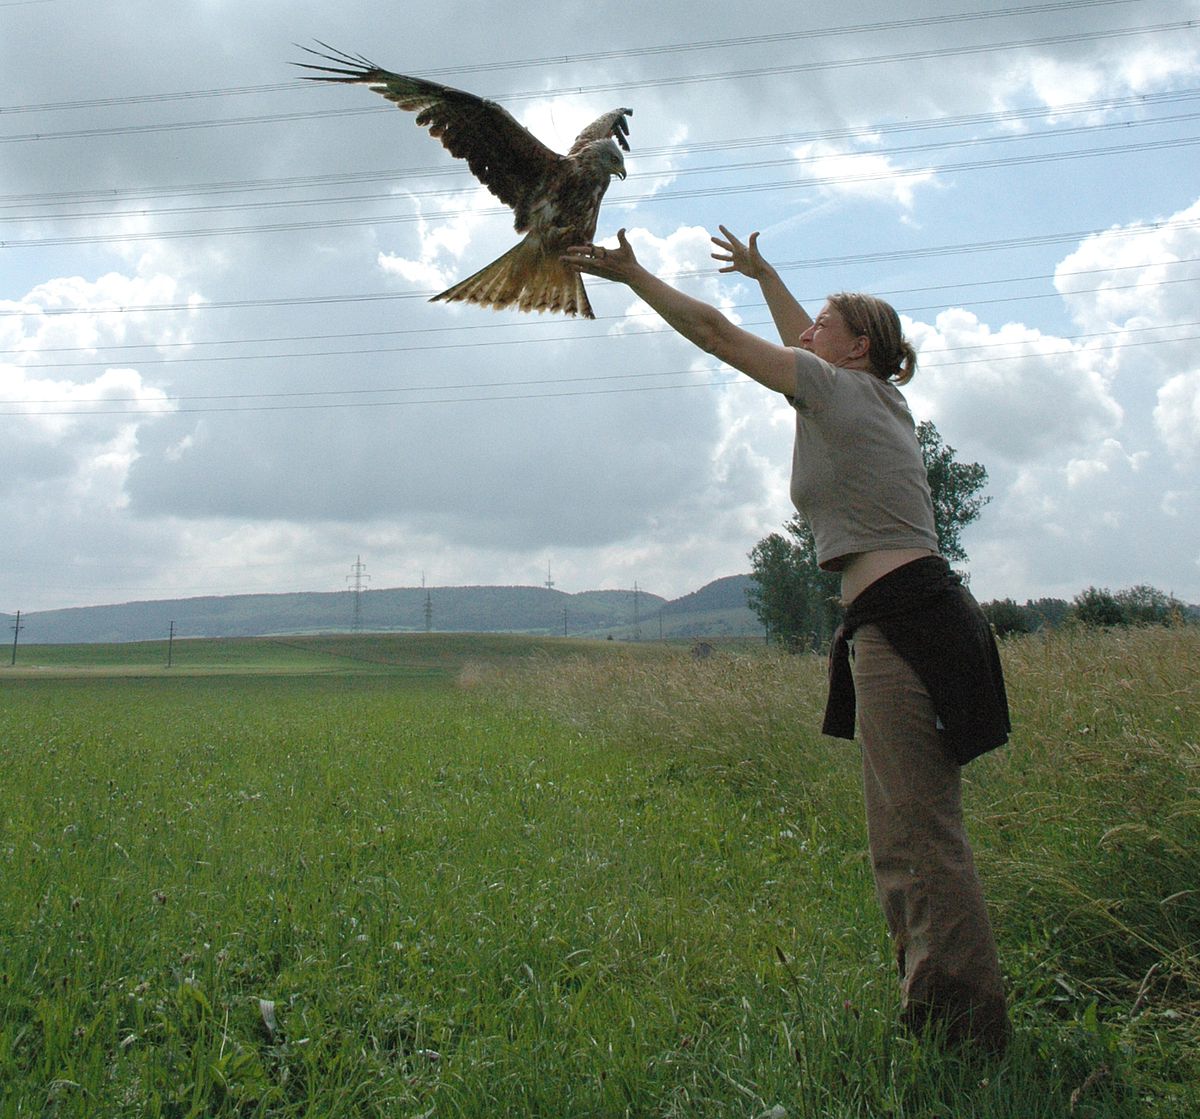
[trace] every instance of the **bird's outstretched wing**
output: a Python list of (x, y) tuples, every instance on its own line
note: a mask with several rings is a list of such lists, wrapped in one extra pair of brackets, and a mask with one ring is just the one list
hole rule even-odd
[(498, 199), (521, 214), (533, 196), (540, 191), (553, 167), (564, 158), (541, 142), (500, 105), (485, 98), (432, 81), (389, 72), (363, 57), (346, 54), (321, 42), (326, 53), (308, 48), (300, 48), (332, 65), (301, 63), (295, 64), (320, 73), (305, 76), (306, 80), (364, 84), (405, 110), (416, 113), (416, 122), (436, 137), (451, 154), (466, 161), (472, 172)]
[(416, 116), (416, 124), (428, 129), (453, 156), (464, 159), (477, 179), (514, 211), (514, 227), (526, 237), (495, 262), (436, 296), (433, 300), (460, 301), (498, 308), (515, 307), (520, 310), (550, 310), (593, 317), (580, 274), (568, 270), (559, 259), (564, 248), (593, 238), (600, 203), (612, 176), (626, 177), (620, 148), (628, 151), (628, 108), (611, 110), (584, 128), (566, 155), (559, 155), (536, 138), (502, 107), (488, 99), (425, 79), (392, 73), (361, 56), (347, 54), (318, 41), (321, 51), (301, 47), (320, 61), (296, 64), (314, 73), (304, 76), (309, 80), (365, 85)]
[(625, 152), (631, 151), (628, 141), (629, 129), (627, 118), (634, 112), (631, 108), (619, 108), (607, 112), (583, 129), (576, 138), (568, 154), (572, 157), (583, 147), (590, 142), (610, 138), (614, 139)]

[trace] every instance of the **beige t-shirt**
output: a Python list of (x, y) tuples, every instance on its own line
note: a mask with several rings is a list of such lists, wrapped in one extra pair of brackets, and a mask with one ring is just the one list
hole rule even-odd
[(825, 570), (840, 571), (846, 557), (856, 553), (916, 547), (939, 551), (926, 470), (909, 408), (898, 387), (868, 372), (835, 367), (805, 350), (796, 350), (796, 392), (790, 399), (797, 416), (791, 483), (791, 499), (814, 533), (818, 564)]

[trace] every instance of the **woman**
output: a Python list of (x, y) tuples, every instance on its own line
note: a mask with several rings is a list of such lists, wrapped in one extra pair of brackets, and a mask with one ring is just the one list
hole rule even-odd
[(756, 232), (744, 243), (722, 226), (714, 259), (758, 282), (784, 345), (773, 344), (736, 326), (714, 308), (667, 285), (639, 264), (621, 229), (616, 250), (587, 244), (572, 248), (562, 259), (571, 268), (627, 285), (683, 337), (788, 399), (797, 417), (792, 476), (792, 499), (813, 530), (820, 567), (840, 573), (845, 619), (831, 653), (831, 690), (824, 731), (852, 738), (856, 717), (861, 745), (869, 841), (877, 893), (895, 947), (902, 985), (902, 1023), (916, 1031), (933, 1030), (952, 1044), (970, 1039), (998, 1053), (1008, 1044), (1009, 1026), (994, 938), (962, 821), (960, 764), (1006, 740), (1010, 724), (995, 642), (977, 604), (939, 553), (928, 481), (911, 414), (897, 386), (911, 380), (917, 361), (893, 307), (873, 297), (850, 293), (830, 297), (814, 321), (758, 251)]

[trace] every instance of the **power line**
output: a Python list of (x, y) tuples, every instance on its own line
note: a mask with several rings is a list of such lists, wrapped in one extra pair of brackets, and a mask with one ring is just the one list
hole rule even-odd
[[(242, 338), (112, 344), (108, 345), (15, 347), (0, 350), (0, 355), (14, 355), (91, 352), (99, 350), (111, 354), (141, 350), (193, 349), (202, 347), (336, 341), (446, 334), (455, 336), (513, 330), (538, 332), (563, 325), (559, 321), (540, 318), (527, 322), (459, 323), (443, 326), (295, 335), (277, 335)], [(960, 301), (976, 305), (1060, 297), (1058, 291), (981, 299), (961, 300), (963, 291), (1007, 285), (1133, 271), (1149, 266), (1141, 263), (1071, 271), (999, 277), (975, 281), (952, 280), (913, 288), (878, 290), (877, 294), (900, 306), (900, 297), (925, 294), (934, 291), (953, 291)], [(446, 347), (404, 347), (324, 352), (307, 351), (211, 358), (201, 356), (182, 358), (128, 358), (140, 364), (305, 357), (404, 351)], [(571, 334), (458, 343), (455, 348), (612, 338), (608, 333), (583, 333), (573, 329)], [(22, 368), (68, 368), (112, 365), (115, 359), (84, 362), (22, 363)], [(652, 312), (597, 316), (595, 323), (659, 318)], [(1180, 280), (1159, 280), (1109, 287), (1110, 291), (1194, 281), (1190, 276)], [(1169, 268), (1198, 262), (1199, 257), (1176, 258), (1148, 263), (1155, 268)], [(637, 337), (647, 334), (669, 333), (670, 328), (656, 327), (646, 330), (627, 332), (618, 337)], [(731, 305), (732, 310), (763, 307), (761, 300), (749, 303)], [(903, 306), (902, 310), (910, 314), (930, 308)], [(1077, 288), (1072, 294), (1083, 294), (1100, 290), (1095, 288)], [(813, 296), (804, 296), (800, 302), (814, 302)], [(793, 268), (794, 263), (777, 266), (785, 270)]]
[[(605, 333), (573, 333), (547, 336), (484, 340), (468, 342), (458, 341), (428, 345), (400, 345), (292, 352), (244, 353), (171, 357), (130, 357), (125, 360), (138, 366), (237, 362), (241, 364), (266, 360), (288, 360), (387, 354), (417, 354), (438, 351), (548, 343), (609, 340), (613, 337)], [(271, 341), (303, 341), (434, 333), (458, 333), (458, 328), (447, 328), (306, 336)], [(74, 369), (112, 367), (120, 358), (110, 358), (76, 362), (20, 362), (21, 369), (53, 369), (62, 371)], [(966, 303), (976, 306), (1007, 302), (1022, 302), (1043, 298), (1061, 298), (1061, 292), (1051, 292), (1005, 296), (992, 299), (956, 300), (956, 304)], [(1105, 285), (1103, 291), (1113, 291), (1159, 287), (1177, 283), (1196, 283), (1195, 277), (1189, 276), (1173, 280), (1156, 280), (1123, 285)], [(1, 354), (95, 351), (96, 347), (39, 348), (35, 351), (15, 349), (0, 350)], [(659, 326), (648, 329), (622, 332), (616, 339), (638, 338), (650, 335), (671, 334), (671, 328)], [(168, 344), (174, 347), (187, 347), (191, 345), (246, 345), (257, 341), (251, 339)], [(1102, 272), (1107, 275), (1117, 271), (1139, 269), (1146, 266), (1140, 264), (1063, 274), (1073, 276)], [(938, 285), (934, 290), (994, 285), (1015, 282), (1011, 278), (964, 285)], [(158, 349), (156, 342), (109, 347), (105, 350)], [(1160, 267), (1196, 263), (1197, 257), (1163, 263)], [(1096, 288), (1075, 288), (1071, 295), (1087, 294), (1102, 289)], [(927, 307), (903, 307), (905, 313), (912, 314), (932, 308)], [(770, 319), (741, 323), (745, 327), (767, 325)], [(880, 291), (879, 296), (891, 299), (901, 292)], [(1044, 275), (1039, 277), (1021, 277), (1030, 280), (1052, 278)], [(760, 308), (761, 303), (734, 306)], [(643, 317), (658, 319), (655, 315), (649, 314)], [(633, 316), (619, 316), (623, 321)]]
[[(617, 92), (779, 76), (846, 68), (858, 68), (1001, 52), (1194, 30), (1198, 21), (1185, 20), (1161, 24), (950, 47), (925, 49), (881, 55), (831, 60), (812, 60), (802, 63), (699, 74), (650, 78), (488, 95), (506, 102)], [(246, 116), (30, 133), (0, 137), (0, 144), (68, 140), (181, 131), (390, 112), (392, 107), (385, 105), (359, 109), (354, 108)]]
[[(704, 370), (687, 369), (633, 374), (607, 374), (574, 378), (564, 381), (561, 377), (519, 381), (503, 381), (478, 384), (398, 386), (378, 389), (319, 390), (270, 393), (167, 397), (127, 409), (87, 408), (0, 411), (0, 415), (27, 416), (87, 416), (142, 415), (315, 410), (334, 410), (419, 405), (541, 399), (682, 390), (752, 383), (723, 365)], [(922, 365), (942, 368), (1025, 360), (1046, 356), (1046, 353), (989, 354), (983, 357), (950, 361), (941, 360), (947, 354), (1004, 348), (1029, 347), (1031, 339), (1003, 340), (963, 347), (950, 347), (921, 355)], [(481, 395), (479, 389), (512, 388), (673, 377), (695, 377), (698, 373), (710, 376), (724, 374), (723, 379), (692, 383)], [(447, 391), (470, 393), (468, 397), (442, 397), (419, 400), (351, 400), (298, 403), (245, 404), (251, 400), (312, 400), (319, 397), (374, 396)], [(1093, 346), (1084, 351), (1085, 357), (1101, 351), (1183, 343), (1200, 339), (1200, 333), (1169, 338), (1116, 343), (1105, 346)], [(1115, 334), (1122, 335), (1147, 330), (1176, 330), (1200, 324), (1191, 322), (1053, 338), (1054, 342), (1072, 342)], [(179, 402), (189, 403), (197, 401), (218, 401), (222, 404), (197, 407), (175, 407)], [(111, 404), (129, 402), (137, 398), (96, 398), (96, 403)], [(4, 401), (8, 404), (34, 405), (59, 401)]]
[[(923, 152), (1053, 140), (1069, 136), (1120, 133), (1193, 121), (1200, 117), (1200, 111), (1178, 115), (973, 138), (932, 141), (889, 148), (873, 148), (841, 153), (840, 158), (889, 158)], [(84, 220), (99, 218), (171, 216), (378, 202), (395, 202), (395, 192), (389, 191), (367, 195), (349, 195), (153, 208), (121, 209), (62, 214), (23, 214), (6, 217), (9, 223)], [(672, 177), (729, 172), (783, 166), (802, 167), (823, 161), (823, 152), (802, 158), (790, 153), (777, 158), (673, 168), (668, 172)], [(1077, 158), (1086, 155), (1122, 154), (1151, 147), (1187, 146), (1200, 141), (1200, 136), (1186, 136), (1119, 147), (1099, 147), (1072, 153), (1033, 154), (1007, 157), (1002, 163), (1037, 162), (1047, 158)], [(406, 191), (404, 198), (418, 200), (459, 195), (466, 189), (478, 189), (473, 181), (470, 186)], [(933, 168), (891, 169), (886, 176), (873, 172), (869, 177), (873, 179), (908, 174), (927, 174), (971, 166), (967, 164), (947, 164)], [(791, 137), (786, 142), (793, 145), (818, 143), (823, 134)], [(662, 178), (663, 171), (632, 172), (628, 177), (630, 181)], [(453, 173), (456, 178), (467, 180), (469, 175), (457, 166), (433, 170), (433, 174)], [(826, 184), (829, 180), (812, 179), (795, 182), (797, 186)], [(836, 136), (858, 135), (853, 130), (838, 129)], [(661, 149), (663, 153), (678, 154), (688, 149)], [(630, 201), (644, 201), (649, 196), (638, 196)], [(854, 181), (839, 175), (838, 182)], [(414, 173), (402, 173), (401, 177), (413, 177)], [(507, 212), (498, 207), (488, 212)]]
[[(694, 373), (690, 368), (670, 371), (617, 374), (609, 373), (566, 378), (556, 377), (488, 382), (423, 384), (372, 389), (340, 389), (201, 395), (172, 395), (154, 403), (189, 403), (199, 401), (234, 401), (315, 398), (350, 396), (375, 396), (400, 393), (447, 391), (475, 392), (480, 389), (511, 388), (601, 382), (642, 380), (655, 378), (688, 376)], [(72, 403), (99, 403), (110, 404), (140, 402), (140, 398), (106, 396), (94, 398), (76, 398)], [(61, 400), (4, 400), (3, 404), (60, 404)]]
[[(719, 185), (681, 190), (667, 190), (615, 200), (615, 206), (630, 206), (640, 203), (656, 203), (678, 199), (758, 193), (782, 189), (792, 190), (897, 179), (928, 177), (943, 173), (1131, 154), (1137, 152), (1195, 146), (1200, 143), (1200, 136), (1091, 149), (1026, 155), (911, 168), (897, 168), (855, 176), (842, 173), (800, 180), (794, 179)], [(428, 220), (427, 215), (408, 213), (268, 223), (244, 226), (77, 235), (0, 241), (0, 248), (33, 248), (78, 244), (131, 243), (149, 240), (170, 240), (360, 227), (370, 225), (410, 224)], [(461, 216), (510, 216), (506, 207), (471, 207), (439, 212), (439, 219)], [(461, 193), (460, 191), (423, 192), (426, 196)]]
[[(0, 311), (0, 314), (78, 314), (160, 310), (184, 310), (193, 311), (206, 308), (239, 307), (292, 306), (412, 298), (424, 298), (429, 292), (401, 293), (384, 292), (355, 296), (319, 296), (296, 299), (255, 300), (215, 302), (197, 307), (190, 305), (160, 305), (145, 307), (92, 308), (59, 308), (30, 310)], [(1078, 234), (1059, 234), (981, 243), (965, 246), (946, 246), (920, 249), (894, 250), (851, 257), (839, 257), (836, 262), (840, 264), (921, 256), (936, 256), (951, 252), (960, 253), (986, 252), (1056, 243), (1102, 233), (1112, 235), (1132, 235), (1144, 232), (1153, 232), (1169, 223), (1164, 223), (1135, 230), (1107, 230)], [(1200, 142), (1200, 137), (1183, 137), (1141, 144), (1030, 156), (1010, 157), (949, 165), (945, 167), (921, 168), (894, 171), (887, 177), (911, 176), (949, 170), (975, 169), (1021, 163), (1117, 154), (1161, 148), (1189, 146)], [(802, 184), (794, 182), (757, 184), (667, 192), (647, 197), (619, 200), (623, 204), (667, 198), (694, 197), (717, 193), (739, 193), (751, 190), (765, 190), (802, 185), (820, 185), (824, 183), (862, 181), (840, 175), (835, 179), (814, 179)], [(247, 361), (283, 357), (307, 357), (337, 356), (348, 353), (411, 352), (433, 349), (461, 348), (462, 342), (451, 345), (393, 347), (377, 350), (332, 351), (327, 353), (275, 354), (245, 355), (237, 356), (145, 359), (146, 364), (153, 362), (230, 360)], [(274, 226), (250, 227), (244, 230), (202, 230), (169, 232), (162, 234), (146, 234), (147, 238), (178, 236), (201, 236), (226, 232), (259, 232), (285, 228), (311, 228), (348, 224), (368, 224), (374, 222), (401, 220), (396, 218), (374, 219), (367, 218), (344, 222), (324, 222), (302, 223), (291, 226)], [(773, 163), (796, 161), (767, 161), (761, 160), (718, 167), (688, 168), (672, 170), (671, 174), (699, 174), (769, 166)], [(901, 148), (872, 150), (861, 154), (877, 158), (944, 147), (945, 143), (930, 143)], [(1113, 124), (1082, 126), (1043, 133), (1038, 135), (1056, 137), (1087, 132), (1093, 133), (1119, 127)], [(782, 270), (816, 267), (835, 262), (833, 260), (786, 261), (776, 265)], [(1135, 122), (1137, 126), (1153, 124), (1173, 124), (1192, 119), (1196, 114), (1185, 114), (1180, 116)], [(501, 341), (488, 340), (470, 345), (503, 345), (555, 340), (550, 338), (533, 339), (512, 339)], [(321, 199), (306, 201), (306, 205), (354, 201), (366, 201), (371, 199)], [(691, 150), (719, 150), (708, 144), (679, 149), (660, 149), (664, 152), (675, 152)], [(778, 138), (758, 137), (742, 141), (742, 146), (751, 146), (756, 143), (776, 142)], [(1145, 98), (1110, 99), (1103, 103), (1111, 105), (1119, 101), (1128, 104), (1145, 104)], [(1014, 119), (1011, 114), (992, 114), (960, 119), (980, 120), (990, 115), (991, 119)], [(975, 143), (994, 143), (1008, 140), (1008, 137), (991, 137), (970, 142)], [(1200, 91), (1192, 90), (1182, 94), (1160, 95), (1175, 98), (1200, 95)], [(117, 239), (84, 237), (73, 240), (84, 242)], [(479, 211), (472, 209), (471, 213), (508, 213), (502, 209)], [(419, 196), (455, 193), (450, 191), (436, 192), (420, 192)], [(924, 122), (930, 127), (944, 127), (943, 121)], [(1050, 297), (1049, 293), (1045, 296), (1019, 296), (1006, 298), (1019, 299)], [(266, 206), (298, 204), (291, 202), (256, 204)], [(835, 130), (843, 135), (856, 135), (855, 130)], [(907, 123), (896, 127), (911, 130), (917, 124)], [(51, 239), (43, 243), (73, 243), (72, 240), (59, 241)], [(77, 215), (60, 215), (58, 220), (69, 220)], [(72, 366), (103, 364), (99, 362), (87, 363), (71, 363)], [(1013, 139), (1030, 139), (1039, 137), (1027, 134)], [(138, 239), (122, 233), (120, 240)], [(361, 390), (365, 392), (396, 391), (402, 390)], [(810, 135), (832, 135), (835, 129), (825, 133), (818, 133)], [(881, 177), (873, 174), (861, 178), (874, 179)], [(89, 214), (80, 216), (90, 218), (104, 215)], [(1045, 115), (1050, 110), (1038, 110), (1038, 115)], [(16, 218), (11, 220), (46, 220), (40, 219)], [(492, 329), (501, 324), (490, 324), (486, 329)], [(201, 344), (238, 344), (238, 342), (214, 343)], [(268, 394), (273, 398), (288, 394)], [(177, 210), (168, 212), (185, 213), (189, 210)], [(682, 273), (678, 275), (695, 275), (704, 273)], [(1134, 125), (1126, 124), (1119, 126), (1126, 129)], [(455, 329), (477, 329), (473, 327), (459, 327)], [(180, 400), (209, 398), (175, 398)], [(986, 300), (982, 302), (998, 302), (1003, 300)], [(943, 289), (953, 285), (938, 285)], [(27, 367), (38, 368), (45, 366), (34, 365)], [(17, 246), (23, 242), (10, 242)], [(1056, 5), (1061, 8), (1073, 5)], [(1132, 34), (1134, 28), (1125, 30)], [(1197, 223), (1185, 223), (1182, 227)], [(666, 377), (675, 374), (659, 374)], [(255, 399), (264, 399), (256, 394)]]
[[(779, 262), (774, 267), (786, 271), (941, 256), (974, 254), (1053, 245), (1096, 237), (1135, 237), (1157, 233), (1166, 228), (1191, 229), (1200, 226), (1200, 220), (1182, 221), (1163, 220), (1125, 229), (1096, 229), (1032, 235), (966, 243), (955, 243)], [(433, 289), (413, 292), (377, 292), (209, 301), (197, 304), (187, 303), (124, 305), (79, 308), (65, 307), (0, 307), (0, 317), (58, 317), (80, 315), (167, 312), (261, 308), (275, 306), (291, 307), (415, 299), (427, 299), (434, 294)], [(690, 270), (663, 275), (668, 279), (685, 279), (710, 274), (714, 270)]]
[[(1101, 98), (1050, 107), (1044, 106), (873, 124), (869, 128), (846, 126), (807, 132), (753, 136), (638, 149), (638, 159), (757, 147), (795, 145), (861, 137), (865, 131), (878, 136), (962, 127), (1013, 124), (1039, 118), (1061, 118), (1135, 107), (1141, 108), (1190, 101), (1200, 97), (1200, 88), (1186, 88), (1168, 92)], [(251, 180), (239, 180), (152, 187), (110, 187), (62, 192), (0, 195), (0, 207), (31, 205), (53, 206), (110, 202), (126, 199), (160, 199), (215, 194), (251, 193), (386, 181), (395, 182), (410, 178), (448, 177), (471, 178), (459, 162), (445, 162), (438, 165)], [(1118, 130), (1134, 124), (1150, 124), (1177, 118), (1151, 118), (1143, 122), (1112, 122), (1088, 127)], [(1002, 136), (1018, 140), (1033, 134), (1021, 133)], [(1047, 135), (1062, 134), (1072, 130), (1061, 129)]]
[(644, 386), (637, 387), (562, 391), (547, 393), (524, 393), (483, 395), (473, 394), (467, 397), (441, 397), (413, 400), (374, 401), (237, 406), (220, 406), (193, 408), (69, 409), (47, 410), (34, 413), (0, 410), (0, 415), (102, 417), (136, 415), (171, 415), (205, 413), (242, 413), (408, 407), (445, 404), (492, 403), (507, 401), (610, 395), (708, 388), (739, 383), (740, 377), (731, 375), (721, 380), (694, 383), (690, 385)]
[[(720, 50), (840, 36), (849, 36), (990, 20), (1006, 20), (1029, 15), (1038, 16), (1065, 10), (1074, 12), (1086, 8), (1123, 6), (1145, 0), (1061, 0), (1061, 2), (953, 13), (805, 30), (601, 51), (423, 69), (422, 76), (436, 78), (452, 75), (565, 65), (710, 50)], [(74, 110), (182, 100), (192, 100), (277, 92), (297, 89), (294, 82), (187, 91), (119, 96), (5, 107), (0, 114)], [(16, 0), (21, 4), (56, 2), (52, 0)], [(0, 3), (0, 7), (16, 5)]]
[[(432, 350), (460, 349), (513, 344), (530, 344), (542, 342), (609, 340), (609, 334), (589, 334), (467, 343), (453, 343), (423, 347), (382, 347), (360, 350), (296, 353), (279, 353), (264, 355), (227, 355), (216, 358), (150, 359), (132, 357), (126, 360), (131, 364), (141, 365), (187, 361), (237, 361), (241, 363), (262, 359), (279, 360), (312, 357), (355, 356), (384, 353), (420, 353)], [(1072, 295), (1085, 294), (1101, 290), (1108, 292), (1135, 290), (1147, 287), (1158, 288), (1179, 283), (1195, 284), (1195, 277), (1188, 276), (1176, 279), (1118, 285), (1106, 285), (1102, 288), (1079, 288), (1072, 291)], [(1024, 294), (986, 299), (960, 300), (956, 302), (973, 306), (992, 305), (1009, 302), (1027, 302), (1037, 299), (1062, 297), (1058, 291), (1035, 294)], [(60, 370), (79, 368), (111, 367), (116, 361), (104, 361), (69, 363), (22, 363), (19, 367), (23, 369), (49, 368)], [(932, 305), (903, 307), (903, 312), (909, 315), (945, 309), (945, 302)], [(617, 337), (628, 338), (671, 333), (669, 328), (659, 327), (623, 334)], [(1142, 329), (1163, 329), (1163, 327), (1125, 328), (1111, 333), (1127, 333)], [(746, 327), (768, 325), (769, 319), (742, 323)], [(911, 289), (915, 291), (940, 290), (949, 285), (935, 285), (929, 288)], [(1006, 281), (985, 281), (973, 286), (1011, 282)], [(880, 296), (892, 298), (897, 293), (882, 291)], [(132, 348), (153, 348), (152, 342)], [(1170, 263), (1194, 263), (1193, 259)], [(209, 344), (239, 344), (235, 341)], [(611, 316), (611, 318), (628, 318), (637, 316)], [(27, 351), (0, 351), (19, 354)], [(1086, 273), (1068, 273), (1064, 276), (1080, 275)], [(640, 317), (656, 318), (652, 313)], [(469, 329), (493, 329), (485, 326)], [(761, 303), (744, 306), (761, 307)], [(1080, 335), (1068, 337), (1089, 337), (1093, 335)], [(1132, 269), (1141, 265), (1123, 266)], [(439, 331), (453, 328), (435, 328)], [(1118, 269), (1093, 271), (1113, 271)]]

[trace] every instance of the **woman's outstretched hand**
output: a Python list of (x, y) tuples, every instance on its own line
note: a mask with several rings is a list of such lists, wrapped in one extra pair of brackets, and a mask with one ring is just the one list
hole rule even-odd
[(560, 258), (563, 264), (577, 271), (622, 283), (629, 283), (640, 266), (622, 228), (617, 233), (618, 247), (614, 249), (592, 244), (587, 244), (569, 247)]
[(758, 232), (751, 233), (747, 244), (741, 241), (724, 226), (720, 224), (719, 228), (724, 236), (724, 240), (715, 236), (710, 239), (722, 252), (711, 253), (712, 259), (727, 265), (718, 270), (722, 273), (738, 272), (752, 279), (760, 279), (767, 274), (769, 267), (757, 248)]

